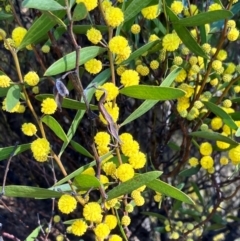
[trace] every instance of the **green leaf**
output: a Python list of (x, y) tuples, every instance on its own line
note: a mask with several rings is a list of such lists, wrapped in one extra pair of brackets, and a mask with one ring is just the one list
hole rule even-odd
[(72, 142), (70, 142), (73, 148), (78, 152), (84, 155), (85, 156), (92, 158), (94, 157), (82, 146), (76, 142), (72, 140), (70, 141)]
[[(74, 68), (75, 68), (76, 60), (76, 51), (73, 51), (65, 56), (54, 63), (48, 68), (44, 74), (44, 76), (50, 76), (59, 74), (70, 70)], [(88, 47), (82, 48), (80, 50), (80, 56), (78, 65), (80, 66), (89, 60), (106, 51), (106, 49), (104, 48), (99, 47), (95, 46), (90, 46), (92, 47)]]
[[(10, 185), (4, 187), (4, 191), (5, 191), (4, 195), (8, 197), (15, 197), (34, 198), (39, 198), (43, 199), (52, 198), (57, 198), (61, 196), (62, 194), (62, 193), (51, 190), (49, 190), (42, 188), (26, 186), (16, 185)], [(2, 191), (2, 185), (0, 188), (0, 194)]]
[(195, 132), (189, 133), (190, 136), (197, 137), (210, 140), (219, 141), (225, 142), (228, 143), (233, 146), (237, 146), (238, 144), (237, 142), (223, 135), (222, 135), (219, 133), (207, 131), (197, 131), (199, 132)]
[(67, 27), (65, 23), (57, 16), (51, 12), (50, 11), (46, 11), (45, 13), (49, 18), (51, 22), (55, 22), (55, 23), (60, 25), (61, 27), (62, 25), (65, 30), (66, 32), (67, 28)]
[(73, 178), (81, 173), (85, 170), (96, 165), (96, 163), (97, 162), (93, 161), (92, 162), (81, 167), (76, 170), (67, 176), (60, 180), (56, 183), (55, 183), (53, 187), (55, 187), (67, 182), (69, 180)]
[(87, 9), (86, 8), (85, 4), (80, 2), (79, 5), (78, 3), (74, 9), (73, 15), (72, 19), (73, 17), (73, 21), (79, 21), (86, 18), (86, 17), (88, 13)]
[(214, 10), (216, 11), (203, 12), (205, 13), (200, 13), (196, 15), (181, 19), (177, 21), (173, 21), (173, 24), (185, 26), (189, 27), (192, 26), (198, 26), (217, 21), (229, 18), (233, 16), (232, 12), (225, 10)]
[(147, 86), (149, 85), (136, 85), (132, 86), (126, 87), (120, 90), (120, 93), (130, 97), (140, 99), (159, 100), (159, 101), (176, 99), (185, 95), (185, 93), (183, 90), (169, 87)]
[(147, 184), (147, 187), (157, 192), (161, 193), (165, 195), (176, 199), (183, 202), (190, 204), (194, 204), (194, 201), (187, 195), (178, 189), (166, 183), (159, 180), (155, 180)]
[[(96, 90), (95, 88), (89, 88), (92, 87), (94, 85), (101, 85), (106, 82), (109, 78), (111, 74), (110, 69), (106, 69), (96, 76), (92, 81), (86, 88), (84, 92), (89, 103), (91, 101), (92, 97)], [(68, 140), (71, 141), (74, 135), (83, 116), (85, 112), (85, 110), (83, 110), (77, 112), (67, 134)], [(60, 157), (69, 143), (69, 142), (65, 143), (64, 143), (60, 151), (59, 156)]]
[[(71, 109), (82, 110), (86, 110), (86, 106), (85, 103), (79, 102), (79, 101), (67, 98), (64, 98), (62, 104), (62, 108)], [(36, 99), (40, 101), (42, 101), (47, 98), (54, 98), (54, 95), (52, 94), (41, 94), (34, 97), (36, 98)], [(98, 110), (98, 107), (94, 105), (90, 105), (90, 109), (93, 110)]]
[(157, 100), (147, 100), (143, 102), (132, 114), (125, 119), (123, 123), (120, 124), (120, 128), (121, 127), (131, 122), (144, 114), (149, 110), (157, 103), (160, 101)]
[(66, 8), (55, 1), (53, 0), (25, 0), (22, 2), (22, 6), (26, 8), (32, 8), (47, 11), (49, 11), (62, 10)]
[(21, 153), (29, 149), (31, 144), (21, 144), (23, 145), (18, 145), (17, 148), (14, 146), (0, 148), (0, 161), (6, 159), (10, 157), (10, 155), (16, 156), (16, 155)]
[(19, 85), (13, 85), (13, 86), (9, 88), (6, 98), (6, 110), (9, 111), (10, 111), (16, 106), (19, 101), (20, 95), (21, 90)]
[(192, 167), (188, 169), (186, 169), (180, 172), (178, 175), (182, 177), (189, 177), (194, 175), (198, 173), (200, 169), (200, 166), (195, 166), (197, 167)]
[(167, 87), (171, 86), (171, 85), (178, 75), (182, 69), (181, 67), (178, 67), (176, 68), (172, 71), (171, 71), (167, 77), (163, 80), (160, 86), (163, 87)]
[(192, 36), (186, 27), (176, 24), (176, 22), (180, 21), (178, 17), (173, 13), (171, 9), (167, 7), (167, 11), (170, 18), (172, 22), (175, 22), (175, 24), (173, 24), (173, 26), (176, 32), (182, 41), (189, 50), (197, 55), (202, 57), (204, 58), (208, 58), (206, 54), (196, 41)]
[[(131, 122), (144, 114), (160, 101), (156, 100), (145, 100), (130, 116), (125, 119), (123, 123), (120, 124), (120, 126), (123, 126)], [(164, 79), (160, 86), (161, 87), (169, 87), (173, 82), (178, 74), (181, 70), (181, 68), (176, 68)]]
[(123, 65), (127, 64), (133, 60), (137, 59), (140, 56), (154, 46), (158, 43), (160, 42), (157, 39), (156, 41), (150, 42), (146, 44), (139, 48), (130, 55), (128, 59), (122, 62), (121, 61), (121, 65)]
[(74, 179), (74, 185), (83, 190), (87, 190), (91, 188), (97, 188), (101, 186), (101, 184), (98, 179), (94, 176), (89, 175), (85, 174), (81, 174), (77, 176)]
[(221, 118), (224, 123), (232, 129), (237, 130), (238, 128), (238, 127), (231, 117), (221, 108), (217, 105), (211, 102), (203, 101), (204, 104), (207, 108), (208, 109), (212, 112), (217, 116)]
[(126, 22), (131, 19), (135, 17), (141, 10), (147, 6), (157, 4), (156, 1), (150, 0), (133, 0), (128, 6), (124, 12), (124, 22)]
[(205, 206), (204, 198), (203, 198), (199, 189), (197, 185), (195, 184), (197, 183), (191, 182), (191, 184), (195, 192), (198, 197), (198, 199), (201, 203), (201, 206)]
[(56, 135), (57, 136), (63, 141), (66, 142), (68, 141), (68, 139), (64, 131), (61, 126), (53, 117), (49, 115), (46, 115), (41, 118), (42, 122), (44, 122)]
[[(30, 44), (35, 44), (39, 42), (45, 38), (47, 38), (47, 32), (53, 28), (56, 24), (56, 22), (50, 21), (48, 14), (44, 13), (43, 14), (43, 15), (36, 20), (30, 28), (25, 36), (23, 40), (18, 48), (19, 50), (24, 48), (25, 47)], [(55, 15), (60, 19), (67, 14), (65, 10), (61, 10), (56, 12), (55, 11)], [(64, 3), (64, 0), (61, 0), (60, 3)]]
[(140, 187), (147, 184), (158, 177), (163, 173), (159, 171), (152, 171), (150, 172), (149, 172), (142, 174), (135, 175), (133, 178), (127, 181), (122, 183), (111, 190), (107, 193), (108, 198), (107, 199), (108, 201), (112, 199), (120, 196), (124, 194), (127, 194)]
[(31, 241), (36, 240), (40, 231), (42, 227), (40, 226), (38, 226), (38, 227), (34, 229), (30, 235), (28, 235), (28, 237), (24, 240), (27, 241)]
[(2, 11), (0, 13), (0, 20), (2, 20), (13, 19), (13, 15), (12, 14), (8, 14)]

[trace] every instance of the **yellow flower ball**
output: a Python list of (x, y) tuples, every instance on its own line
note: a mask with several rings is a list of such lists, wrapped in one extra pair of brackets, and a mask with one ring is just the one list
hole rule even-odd
[(227, 21), (227, 27), (230, 28), (235, 28), (236, 27), (236, 23), (235, 20), (230, 19), (230, 20)]
[(139, 145), (137, 141), (131, 140), (133, 141), (127, 141), (123, 142), (121, 146), (121, 150), (124, 155), (128, 157), (130, 157), (138, 153), (139, 151)]
[(171, 10), (176, 14), (180, 14), (182, 12), (184, 7), (181, 1), (173, 1), (173, 3), (171, 5)]
[(238, 165), (240, 162), (240, 145), (238, 145), (238, 146), (229, 150), (228, 155), (234, 165)]
[(5, 39), (4, 44), (4, 46), (8, 51), (10, 46), (10, 48), (16, 48), (16, 45), (13, 39), (9, 38)]
[(186, 78), (187, 77), (187, 73), (183, 68), (178, 74), (175, 79), (175, 81), (179, 83), (183, 82)]
[(177, 35), (178, 34), (173, 33), (171, 34), (166, 34), (163, 38), (162, 42), (163, 48), (167, 51), (173, 52), (174, 51), (178, 49), (180, 43), (179, 38)]
[(195, 157), (191, 157), (188, 161), (190, 165), (190, 166), (195, 167), (199, 164), (199, 162), (197, 158)]
[(101, 224), (98, 224), (94, 230), (95, 235), (97, 236), (98, 240), (102, 240), (106, 238), (107, 238), (110, 233), (110, 230), (107, 224), (103, 223), (99, 223)]
[(122, 73), (120, 83), (124, 85), (124, 87), (132, 86), (134, 85), (138, 85), (140, 80), (139, 73), (138, 75), (137, 71), (133, 70), (127, 70)]
[(107, 22), (108, 25), (114, 28), (118, 27), (122, 22), (123, 24), (124, 19), (124, 15), (121, 9), (116, 7), (108, 7), (105, 12), (105, 18)]
[(16, 48), (17, 47), (20, 46), (21, 43), (23, 39), (27, 32), (27, 30), (25, 28), (21, 27), (16, 27), (12, 32), (12, 38), (15, 43)]
[(96, 0), (76, 0), (77, 5), (78, 4), (80, 3), (84, 3), (84, 4), (86, 7), (87, 11), (90, 11), (96, 8), (98, 4), (98, 1)]
[(101, 215), (102, 211), (101, 206), (96, 202), (90, 202), (86, 204), (83, 209), (83, 214), (84, 218), (88, 221), (94, 222), (98, 222), (100, 221), (101, 223), (102, 217), (102, 213)]
[(184, 8), (184, 11), (183, 12), (185, 16), (191, 16), (196, 15), (199, 11), (197, 5), (193, 4), (190, 4), (190, 9), (188, 8)]
[(95, 135), (94, 140), (96, 144), (97, 145), (102, 146), (106, 146), (110, 144), (110, 139), (111, 141), (110, 135), (106, 132), (99, 132)]
[(153, 70), (155, 70), (159, 68), (159, 62), (156, 60), (152, 60), (150, 63), (150, 68)]
[(39, 78), (38, 74), (36, 72), (32, 71), (28, 72), (24, 77), (25, 78), (23, 78), (26, 83), (31, 86), (36, 86), (39, 82), (40, 79)]
[(36, 134), (37, 130), (36, 126), (34, 124), (30, 123), (25, 123), (23, 124), (21, 129), (24, 134), (28, 136), (32, 136)]
[(104, 222), (106, 224), (107, 224), (110, 230), (114, 229), (117, 225), (117, 219), (115, 215), (106, 215)]
[(210, 5), (208, 11), (210, 11), (221, 10), (222, 8), (222, 6), (221, 5), (217, 3), (214, 3)]
[(10, 86), (11, 79), (6, 75), (0, 75), (0, 87), (2, 88), (6, 88)]
[(202, 167), (202, 168), (207, 169), (209, 169), (213, 167), (214, 163), (214, 162), (211, 156), (205, 156), (200, 159), (200, 163)]
[(226, 51), (222, 49), (218, 52), (218, 53), (216, 57), (218, 60), (222, 61), (226, 60), (227, 56), (227, 51)]
[(102, 39), (102, 35), (100, 31), (92, 27), (92, 28), (87, 31), (86, 35), (89, 41), (94, 44), (98, 44)]
[(239, 35), (239, 30), (235, 28), (233, 28), (228, 32), (227, 37), (229, 41), (236, 41), (238, 39)]
[(134, 34), (138, 34), (141, 30), (141, 29), (140, 25), (136, 24), (133, 24), (131, 27), (131, 32)]
[(219, 60), (214, 60), (212, 63), (212, 68), (217, 71), (218, 70), (222, 68), (222, 62)]
[(69, 214), (69, 213), (74, 211), (75, 210), (77, 206), (77, 202), (75, 198), (73, 196), (66, 194), (65, 194), (61, 196), (58, 202), (58, 208), (61, 212), (65, 214)]
[(134, 201), (135, 205), (138, 206), (143, 206), (145, 202), (144, 198), (141, 196), (140, 196), (134, 199)]
[(102, 69), (102, 62), (100, 60), (94, 59), (92, 59), (88, 61), (84, 64), (85, 69), (90, 73), (92, 74), (96, 74), (100, 72)]
[(149, 38), (148, 42), (152, 42), (160, 39), (159, 38), (157, 35), (153, 34), (151, 34)]
[(72, 235), (73, 234), (77, 236), (81, 236), (86, 232), (88, 227), (85, 221), (81, 220), (77, 220), (73, 222), (71, 226)]
[(128, 160), (130, 164), (131, 164), (134, 169), (139, 169), (144, 167), (146, 163), (146, 155), (145, 157), (144, 153), (140, 152), (137, 152), (130, 156), (129, 160)]
[(121, 220), (121, 224), (124, 226), (129, 226), (131, 222), (131, 220), (129, 216), (125, 215), (124, 215)]
[(122, 238), (118, 235), (115, 234), (110, 236), (109, 241), (122, 241)]
[(212, 145), (208, 142), (203, 142), (202, 144), (201, 142), (200, 149), (200, 153), (205, 156), (208, 156), (212, 154), (213, 148), (212, 150)]
[(50, 145), (48, 141), (44, 138), (39, 138), (37, 139), (31, 143), (31, 150), (33, 153), (34, 158), (38, 161), (41, 162), (47, 161), (48, 155), (50, 151)]
[(117, 54), (121, 54), (123, 49), (124, 49), (128, 46), (128, 42), (127, 39), (121, 36), (116, 36), (112, 38), (109, 42), (109, 48), (112, 53)]
[(81, 173), (82, 174), (93, 176), (95, 176), (95, 174), (96, 174), (94, 169), (92, 168), (94, 167), (90, 167), (88, 168)]
[(131, 49), (130, 46), (125, 46), (127, 47), (123, 48), (121, 54), (116, 55), (115, 63), (118, 65), (122, 63), (124, 60), (128, 59), (131, 53)]
[(160, 10), (158, 5), (152, 5), (154, 6), (150, 6), (142, 9), (141, 12), (144, 18), (149, 19), (147, 20), (152, 20), (156, 18), (157, 18), (160, 13), (160, 11), (158, 10)]
[(174, 65), (176, 65), (180, 66), (183, 62), (183, 61), (182, 57), (178, 56), (175, 56), (173, 62)]
[(211, 121), (211, 126), (212, 130), (218, 130), (223, 126), (223, 122), (221, 118), (219, 117), (214, 117)]
[(123, 164), (122, 164), (118, 167), (116, 171), (116, 175), (120, 181), (124, 182), (132, 178), (133, 178), (134, 174), (134, 170), (132, 166), (129, 164), (125, 163)]
[(111, 101), (115, 99), (119, 93), (119, 89), (114, 84), (110, 82), (106, 83), (101, 86), (99, 86), (95, 93), (96, 99), (99, 101), (101, 97), (104, 93), (104, 91), (100, 89), (105, 89), (107, 95), (106, 97), (106, 101)]
[(0, 28), (0, 40), (1, 40), (5, 39), (6, 35), (7, 35), (5, 31), (6, 30), (4, 30)]
[(227, 165), (229, 161), (230, 160), (226, 157), (224, 156), (220, 158), (220, 164), (223, 165)]
[(42, 52), (45, 53), (49, 53), (50, 51), (50, 46), (48, 45), (43, 45), (41, 49)]
[(116, 164), (112, 162), (107, 162), (105, 163), (104, 164), (102, 170), (103, 168), (103, 170), (106, 174), (107, 175), (111, 176), (114, 175), (114, 174), (116, 170)]
[(41, 112), (44, 114), (50, 114), (48, 115), (54, 114), (57, 108), (57, 104), (55, 100), (51, 98), (48, 98), (44, 99), (41, 105)]

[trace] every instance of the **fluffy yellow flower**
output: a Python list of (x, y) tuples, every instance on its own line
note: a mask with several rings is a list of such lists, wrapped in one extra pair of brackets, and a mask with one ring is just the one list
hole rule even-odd
[(24, 134), (28, 136), (32, 136), (36, 134), (37, 130), (36, 126), (34, 124), (30, 123), (25, 123), (23, 124), (21, 129)]
[(49, 115), (54, 113), (55, 112), (57, 108), (57, 104), (55, 100), (51, 98), (47, 98), (45, 99), (44, 99), (41, 105), (42, 106), (41, 111), (41, 112), (45, 114), (49, 114)]
[(212, 157), (210, 156), (205, 156), (201, 158), (200, 163), (202, 167), (202, 168), (207, 169), (208, 169), (212, 168), (214, 163)]
[(81, 173), (82, 174), (90, 175), (91, 176), (95, 176), (95, 169), (94, 171), (93, 167), (90, 167), (88, 168)]
[(159, 68), (159, 62), (156, 60), (152, 60), (150, 63), (150, 68), (153, 70), (155, 70)]
[(58, 202), (58, 207), (61, 212), (65, 214), (68, 214), (76, 209), (77, 205), (77, 202), (75, 198), (70, 195), (66, 194), (65, 194), (61, 196)]
[(190, 165), (190, 166), (195, 167), (199, 164), (199, 162), (197, 158), (195, 157), (191, 157), (188, 161)]
[(138, 34), (141, 30), (141, 29), (140, 25), (136, 24), (133, 24), (131, 27), (131, 32), (134, 34)]
[(115, 234), (110, 236), (109, 241), (122, 241), (122, 238), (118, 235)]
[(100, 31), (92, 27), (92, 28), (87, 31), (86, 35), (89, 41), (93, 43), (94, 44), (98, 44), (102, 39), (102, 35)]
[(27, 32), (27, 30), (25, 28), (21, 27), (16, 27), (12, 32), (12, 38), (15, 43), (16, 48), (17, 47), (20, 46), (21, 43), (23, 39)]
[(134, 85), (138, 85), (140, 80), (139, 73), (138, 75), (137, 71), (133, 70), (127, 70), (122, 73), (120, 83), (124, 85), (124, 87), (126, 87)]
[(37, 85), (39, 82), (39, 77), (37, 73), (33, 71), (28, 72), (24, 77), (24, 80), (28, 85), (33, 86)]
[(76, 2), (77, 4), (82, 3), (84, 3), (86, 7), (87, 10), (90, 11), (97, 7), (98, 1), (96, 0), (76, 0)]
[(110, 144), (110, 135), (106, 132), (99, 132), (95, 135), (94, 140), (96, 144), (96, 145), (101, 146), (106, 146)]
[(183, 5), (181, 1), (173, 1), (173, 3), (171, 5), (171, 10), (176, 14), (180, 14), (183, 10)]
[(106, 238), (107, 238), (110, 233), (110, 230), (107, 224), (103, 223), (99, 223), (101, 224), (98, 224), (94, 230), (94, 232), (97, 237), (97, 238), (102, 240)]
[(228, 32), (227, 37), (229, 41), (236, 41), (238, 39), (239, 35), (239, 30), (235, 28), (233, 28)]
[(9, 45), (10, 47), (11, 48), (16, 48), (16, 45), (13, 39), (9, 38), (7, 38), (4, 42), (4, 46), (8, 51), (9, 49)]
[(106, 215), (104, 222), (106, 224), (107, 224), (110, 230), (114, 229), (117, 225), (117, 219), (115, 215)]
[(102, 210), (100, 205), (96, 202), (90, 202), (86, 204), (83, 209), (83, 214), (84, 218), (88, 221), (95, 222), (101, 222), (102, 218), (102, 213), (101, 215)]
[(6, 36), (7, 35), (5, 31), (4, 30), (0, 28), (0, 40), (3, 40)]
[(49, 53), (50, 51), (50, 46), (48, 45), (43, 45), (41, 49), (42, 52), (45, 53)]
[(99, 90), (101, 89), (105, 89), (107, 95), (106, 97), (106, 101), (111, 101), (115, 99), (119, 93), (119, 90), (113, 83), (109, 82), (104, 84), (103, 85), (98, 87), (99, 89), (96, 90), (95, 95), (97, 100), (99, 101), (99, 99), (100, 99), (104, 92), (103, 90)]
[(229, 150), (228, 155), (234, 165), (238, 165), (240, 162), (240, 145), (236, 146), (238, 147), (232, 148), (233, 149)]
[(121, 54), (118, 54), (116, 57), (115, 61), (117, 65), (118, 65), (125, 60), (128, 59), (131, 53), (131, 49), (130, 46), (125, 46), (127, 47), (123, 48)]
[(75, 220), (71, 226), (72, 234), (76, 235), (77, 236), (81, 236), (87, 231), (87, 227), (88, 227), (85, 221), (81, 220), (76, 220), (76, 222)]
[[(115, 123), (117, 122), (119, 115), (119, 108), (115, 102), (114, 108), (113, 106), (112, 108), (112, 103), (110, 102), (108, 102), (104, 104), (104, 106), (106, 110), (112, 118)], [(104, 117), (103, 117), (101, 113), (100, 113), (99, 117), (102, 122), (106, 125), (108, 124)]]
[(125, 215), (124, 215), (121, 220), (121, 224), (124, 226), (129, 226), (129, 225), (131, 222), (131, 220), (129, 216)]
[(123, 164), (122, 164), (118, 167), (116, 171), (116, 175), (120, 181), (124, 182), (132, 178), (133, 178), (134, 174), (134, 170), (132, 166), (129, 164), (125, 163)]
[(112, 38), (109, 42), (109, 48), (111, 52), (115, 54), (119, 54), (121, 55), (123, 49), (124, 49), (128, 46), (128, 42), (127, 39), (121, 36), (116, 36)]
[(41, 162), (47, 161), (47, 158), (50, 151), (50, 145), (48, 141), (44, 138), (39, 138), (37, 139), (31, 143), (31, 149), (33, 153), (34, 158), (38, 161)]
[(103, 170), (106, 174), (107, 175), (111, 176), (114, 175), (114, 174), (116, 170), (116, 164), (112, 162), (106, 162), (103, 166), (102, 170), (103, 168)]
[(175, 79), (175, 81), (179, 83), (183, 82), (186, 78), (187, 76), (187, 71), (186, 73), (185, 69), (182, 69), (178, 74)]
[(214, 3), (209, 6), (209, 10), (207, 11), (211, 11), (220, 10), (222, 9), (222, 6), (221, 5), (217, 3)]
[(223, 165), (227, 165), (229, 161), (230, 160), (226, 157), (224, 156), (220, 158), (220, 164)]
[(218, 130), (223, 126), (223, 122), (221, 118), (219, 117), (214, 117), (211, 121), (211, 126), (213, 130)]
[(163, 47), (166, 51), (170, 51), (171, 52), (176, 50), (177, 49), (178, 49), (180, 43), (179, 38), (177, 35), (178, 34), (173, 33), (171, 34), (166, 34), (163, 38), (162, 43)]
[(128, 160), (130, 164), (131, 164), (134, 169), (139, 169), (144, 167), (146, 163), (146, 156), (141, 152), (137, 152), (130, 156), (129, 160)]
[(212, 150), (212, 145), (208, 142), (203, 142), (202, 144), (201, 142), (200, 149), (200, 153), (205, 156), (208, 156), (212, 154), (213, 148)]
[(157, 5), (152, 5), (154, 6), (150, 6), (142, 9), (141, 12), (144, 18), (151, 20), (152, 20), (158, 17), (159, 13), (160, 15), (159, 6)]
[(116, 7), (108, 7), (105, 12), (105, 17), (108, 24), (110, 26), (114, 28), (118, 27), (124, 20), (124, 15), (121, 9)]
[(11, 79), (6, 75), (0, 75), (0, 87), (2, 88), (6, 88), (10, 86)]
[(133, 141), (127, 141), (123, 142), (121, 146), (121, 150), (124, 155), (128, 157), (130, 157), (136, 154), (137, 152), (138, 154), (139, 149), (139, 145), (137, 141), (131, 140)]
[(102, 62), (100, 60), (94, 59), (92, 59), (88, 61), (84, 64), (85, 69), (90, 73), (92, 74), (96, 74), (100, 72), (102, 69)]

